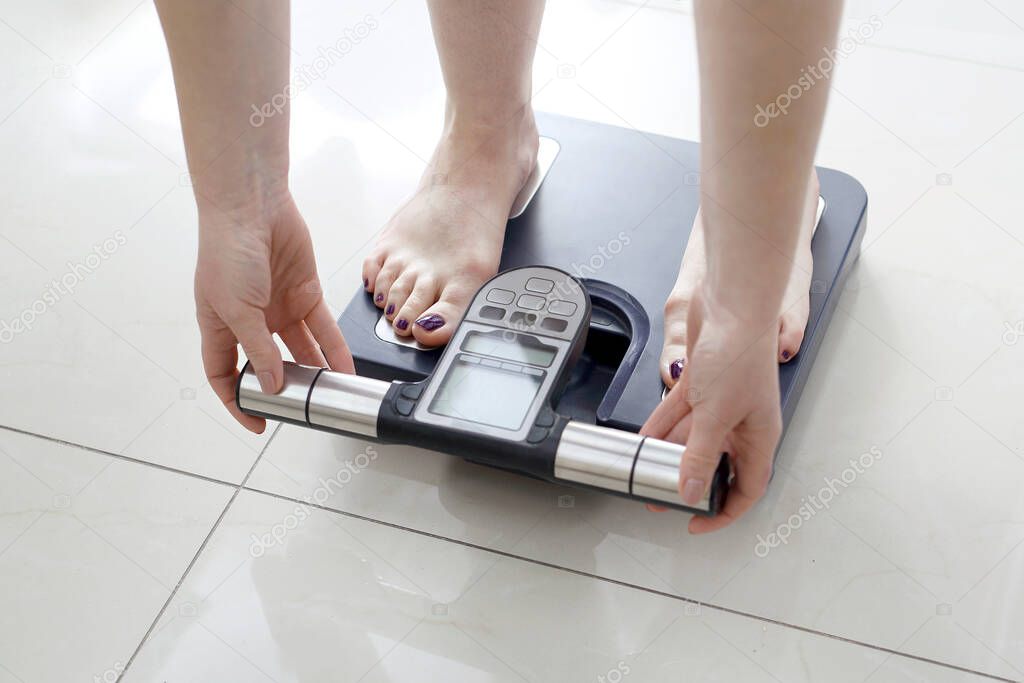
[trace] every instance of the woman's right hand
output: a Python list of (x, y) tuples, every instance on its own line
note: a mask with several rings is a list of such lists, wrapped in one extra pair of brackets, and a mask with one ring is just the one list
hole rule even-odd
[(268, 203), (263, 201), (229, 211), (200, 207), (198, 259), (195, 276), (195, 296), (205, 372), (213, 390), (236, 419), (249, 430), (260, 434), (265, 428), (265, 420), (244, 414), (237, 407), (235, 395), (239, 372), (237, 347), (239, 343), (252, 364), (264, 392), (278, 392), (283, 382), (282, 357), (272, 335), (277, 332), (298, 363), (353, 373), (353, 359), (341, 332), (324, 299), (307, 226), (288, 192), (281, 199)]

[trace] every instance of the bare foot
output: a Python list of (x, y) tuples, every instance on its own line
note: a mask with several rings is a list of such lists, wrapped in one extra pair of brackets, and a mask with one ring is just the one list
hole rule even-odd
[[(678, 379), (686, 363), (687, 317), (692, 294), (701, 281), (706, 271), (702, 219), (702, 213), (698, 211), (675, 285), (665, 305), (664, 313), (665, 337), (660, 366), (664, 383), (671, 388)], [(779, 362), (788, 363), (800, 350), (809, 313), (809, 296), (813, 264), (811, 246), (819, 194), (819, 186), (816, 174), (812, 174), (808, 194), (808, 203), (804, 213), (801, 235), (779, 318)]]
[(428, 347), (446, 344), (480, 285), (497, 272), (507, 219), (513, 202), (535, 166), (539, 139), (532, 111), (528, 105), (497, 125), (455, 122), (448, 115), (443, 135), (413, 197), (398, 209), (383, 230), (376, 247), (363, 265), (364, 286), (379, 308), (383, 309), (398, 335), (413, 336)]

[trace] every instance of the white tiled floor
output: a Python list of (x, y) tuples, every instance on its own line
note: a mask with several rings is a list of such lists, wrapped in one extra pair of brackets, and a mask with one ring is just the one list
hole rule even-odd
[[(629, 501), (523, 480), (415, 448), (380, 446), (370, 467), (324, 499), (321, 488), (368, 444), (289, 427), (255, 438), (233, 424), (204, 384), (190, 294), (196, 236), (170, 71), (151, 3), (0, 0), (0, 165), (0, 321), (19, 316), (109, 237), (119, 246), (54, 304), (38, 307), (31, 331), (0, 339), (0, 624), (0, 682), (110, 680), (167, 681), (483, 680), (967, 681), (1024, 679), (1024, 422), (1024, 207), (1018, 185), (1024, 171), (1024, 10), (1011, 0), (850, 0), (845, 31), (877, 15), (882, 28), (841, 63), (818, 162), (850, 172), (867, 187), (872, 205), (865, 246), (779, 456), (779, 471), (765, 500), (741, 522), (715, 536), (691, 538), (677, 515), (652, 515)], [(422, 2), (374, 0), (366, 3), (295, 2), (294, 62), (302, 64), (368, 14), (379, 27), (294, 102), (293, 189), (312, 229), (330, 304), (341, 309), (357, 286), (358, 265), (373, 235), (418, 176), (438, 126), (443, 90)], [(678, 0), (566, 0), (549, 6), (535, 72), (537, 108), (680, 137), (698, 137), (695, 57), (689, 3)], [(757, 540), (783, 528), (806, 500), (871, 448), (878, 457), (850, 486), (767, 553)]]

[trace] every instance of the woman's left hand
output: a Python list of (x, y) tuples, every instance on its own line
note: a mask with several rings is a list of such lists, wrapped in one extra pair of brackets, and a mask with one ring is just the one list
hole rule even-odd
[(690, 533), (704, 533), (725, 527), (740, 517), (763, 496), (771, 476), (774, 453), (781, 434), (781, 419), (778, 378), (778, 325), (753, 324), (738, 319), (722, 306), (706, 305), (707, 295), (698, 291), (688, 311), (688, 362), (680, 379), (641, 429), (641, 434), (686, 445), (680, 472), (680, 494), (683, 504), (697, 504), (710, 485), (722, 452), (729, 453), (735, 476), (722, 511), (714, 517), (694, 517), (689, 524)]

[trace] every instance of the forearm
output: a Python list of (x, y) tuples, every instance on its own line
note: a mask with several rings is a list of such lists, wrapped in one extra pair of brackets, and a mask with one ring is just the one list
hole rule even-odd
[[(695, 9), (701, 81), (702, 159), (701, 193), (708, 267), (704, 290), (708, 304), (729, 312), (745, 324), (764, 326), (777, 320), (800, 232), (810, 175), (827, 99), (829, 83), (826, 78), (810, 80), (802, 69), (819, 62), (833, 44), (841, 10), (841, 0), (735, 0), (697, 0)], [(772, 118), (756, 115), (795, 85), (800, 91), (785, 114)]]
[(232, 211), (271, 204), (287, 193), (289, 108), (285, 90), (289, 80), (289, 3), (285, 0), (156, 0), (172, 63), (188, 164), (200, 214), (213, 210)]

